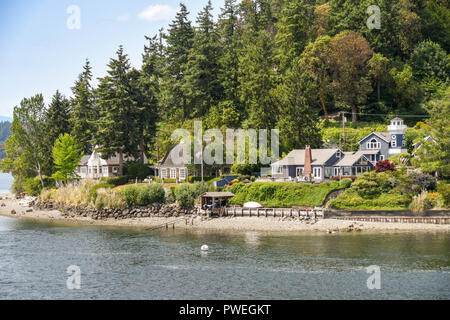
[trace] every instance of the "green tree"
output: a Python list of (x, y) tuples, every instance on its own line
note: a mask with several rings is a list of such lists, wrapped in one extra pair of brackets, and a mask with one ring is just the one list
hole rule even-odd
[(70, 102), (57, 90), (54, 96), (53, 95), (52, 101), (48, 107), (46, 113), (46, 132), (47, 142), (46, 142), (49, 146), (53, 146), (56, 140), (62, 134), (70, 132)]
[(166, 66), (164, 74), (163, 85), (164, 90), (161, 93), (162, 97), (161, 102), (164, 108), (163, 111), (165, 116), (171, 118), (178, 117), (183, 120), (187, 118), (189, 114), (188, 109), (188, 103), (185, 91), (183, 90), (184, 78), (189, 52), (191, 50), (194, 36), (194, 30), (188, 18), (189, 12), (184, 4), (180, 2), (180, 10), (176, 15), (175, 19), (169, 26), (168, 33), (164, 35), (167, 45), (165, 49), (166, 57)]
[(422, 146), (417, 150), (413, 159), (413, 163), (416, 167), (420, 167), (426, 172), (433, 173), (437, 176), (445, 178), (450, 177), (450, 102), (450, 86), (443, 97), (429, 101), (426, 106), (431, 116), (427, 123), (431, 128), (431, 136), (433, 140), (427, 142), (423, 141)]
[(218, 77), (219, 73), (219, 64), (218, 59), (220, 55), (218, 41), (218, 36), (212, 16), (212, 6), (210, 0), (208, 3), (198, 15), (197, 22), (198, 26), (196, 29), (192, 47), (189, 52), (188, 60), (186, 64), (185, 79), (183, 88), (190, 106), (188, 107), (190, 118), (198, 117), (208, 113), (211, 107), (217, 104), (222, 97), (222, 88)]
[(118, 153), (119, 161), (119, 174), (123, 176), (123, 168), (124, 154), (134, 156), (138, 154), (139, 143), (135, 143), (138, 136), (136, 124), (136, 110), (141, 111), (142, 106), (138, 106), (135, 100), (133, 100), (133, 95), (129, 77), (130, 67), (128, 56), (123, 52), (123, 48), (121, 45), (117, 52), (117, 58), (111, 58), (108, 67), (108, 75), (100, 79), (100, 84), (96, 91), (100, 116), (97, 122), (97, 131), (95, 139), (96, 143), (99, 147), (99, 151), (105, 159)]
[(279, 116), (277, 126), (280, 130), (280, 139), (283, 150), (289, 151), (295, 148), (304, 148), (306, 144), (315, 147), (320, 147), (322, 139), (317, 126), (318, 125), (317, 108), (314, 107), (317, 103), (316, 93), (317, 89), (309, 73), (304, 70), (302, 63), (297, 62), (284, 78), (283, 83), (277, 89), (276, 94)]
[(245, 107), (248, 118), (244, 123), (244, 127), (250, 127), (255, 129), (270, 128), (274, 128), (277, 117), (277, 109), (275, 106), (271, 91), (276, 87), (276, 66), (274, 56), (274, 46), (273, 39), (275, 30), (274, 23), (274, 18), (271, 11), (270, 2), (267, 0), (253, 1), (241, 1), (242, 20), (246, 22), (241, 39), (241, 48), (239, 51), (239, 71), (240, 93), (241, 102)]
[(434, 78), (446, 82), (450, 81), (450, 55), (446, 53), (446, 51), (441, 48), (440, 45), (431, 41), (423, 41), (417, 45), (411, 55), (410, 64), (417, 79)]
[(310, 43), (302, 53), (300, 63), (302, 68), (310, 73), (318, 90), (319, 101), (323, 110), (326, 122), (328, 122), (328, 114), (326, 106), (326, 97), (329, 91), (329, 87), (331, 82), (331, 59), (332, 55), (331, 38), (328, 36), (322, 36), (317, 38), (315, 42)]
[(368, 62), (373, 54), (368, 43), (361, 34), (351, 31), (343, 31), (334, 37), (331, 41), (332, 54), (333, 86), (337, 97), (346, 104), (351, 107), (352, 117), (352, 122), (357, 121), (357, 114), (358, 106), (365, 102), (368, 94), (372, 90), (368, 76)]
[(75, 180), (78, 178), (75, 171), (83, 155), (83, 151), (77, 143), (74, 137), (67, 133), (60, 135), (58, 139), (55, 142), (52, 150), (52, 154), (55, 167), (56, 170), (52, 176), (55, 181), (62, 181), (65, 185), (68, 181)]
[(382, 54), (378, 53), (374, 53), (372, 57), (368, 62), (369, 70), (369, 74), (373, 79), (376, 83), (377, 97), (378, 102), (382, 101), (381, 100), (381, 85), (383, 80), (383, 76), (384, 78), (388, 71), (388, 69), (389, 59), (383, 56)]
[(74, 87), (72, 87), (73, 97), (71, 100), (72, 115), (70, 120), (70, 124), (72, 128), (71, 133), (80, 144), (82, 147), (85, 153), (90, 153), (92, 149), (92, 141), (95, 130), (94, 122), (97, 119), (98, 113), (94, 105), (94, 100), (93, 89), (91, 85), (92, 75), (91, 68), (89, 60), (87, 60), (83, 68), (83, 72), (79, 75), (78, 79), (75, 83)]
[(21, 184), (27, 178), (38, 176), (42, 186), (44, 186), (44, 181), (43, 177), (51, 172), (51, 161), (48, 156), (51, 148), (47, 144), (45, 119), (46, 113), (43, 95), (39, 94), (30, 98), (26, 98), (21, 101), (20, 106), (14, 107), (14, 118), (11, 129), (12, 135), (7, 139), (5, 144), (6, 158), (2, 160), (2, 170), (13, 174), (15, 181), (16, 191), (21, 191)]

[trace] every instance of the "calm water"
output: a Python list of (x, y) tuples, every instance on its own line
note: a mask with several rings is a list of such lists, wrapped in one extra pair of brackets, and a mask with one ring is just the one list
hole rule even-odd
[(8, 192), (10, 192), (9, 188), (10, 189), (13, 182), (13, 177), (9, 174), (0, 172), (0, 194), (10, 193)]
[[(235, 233), (173, 231), (147, 232), (99, 227), (78, 227), (22, 221), (0, 217), (0, 299), (262, 299), (450, 299), (450, 233), (331, 234), (306, 234), (294, 235), (270, 234), (253, 232)], [(66, 270), (71, 264), (81, 267), (81, 290), (68, 290), (66, 286), (67, 275)], [(365, 267), (377, 264), (381, 269), (381, 290), (368, 290), (366, 283), (368, 276)], [(199, 247), (206, 243), (210, 248), (209, 254), (202, 254)]]

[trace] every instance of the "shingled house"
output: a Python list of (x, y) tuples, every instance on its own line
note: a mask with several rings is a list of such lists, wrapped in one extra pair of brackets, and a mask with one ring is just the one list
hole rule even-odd
[(162, 160), (158, 161), (158, 165), (154, 167), (155, 171), (155, 176), (163, 179), (167, 179), (186, 180), (188, 177), (188, 169), (184, 163), (185, 156), (184, 151), (184, 145), (185, 144), (181, 143), (176, 145), (169, 149), (165, 156)]
[[(76, 172), (81, 179), (99, 179), (104, 177), (107, 178), (115, 177), (119, 176), (120, 163), (118, 154), (113, 155), (113, 156), (106, 159), (102, 158), (100, 153), (94, 149), (91, 155), (84, 155), (81, 159), (79, 164), (76, 170)], [(129, 157), (125, 155), (123, 157), (123, 162), (135, 161), (134, 157)], [(144, 154), (144, 162), (147, 163), (148, 161)]]
[(293, 180), (309, 180), (318, 181), (335, 177), (350, 176), (355, 176), (373, 169), (377, 161), (387, 159), (396, 154), (408, 151), (406, 150), (405, 134), (407, 127), (403, 124), (403, 120), (399, 118), (394, 118), (388, 128), (388, 132), (373, 132), (362, 139), (359, 143), (359, 151), (353, 152), (343, 152), (339, 148), (325, 149), (312, 149), (308, 146), (304, 149), (293, 150), (283, 159), (271, 164), (272, 172), (272, 177), (277, 178)]

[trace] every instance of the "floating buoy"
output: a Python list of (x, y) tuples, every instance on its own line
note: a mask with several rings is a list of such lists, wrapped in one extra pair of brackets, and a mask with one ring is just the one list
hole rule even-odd
[(208, 251), (209, 249), (209, 248), (206, 244), (201, 247), (201, 251)]

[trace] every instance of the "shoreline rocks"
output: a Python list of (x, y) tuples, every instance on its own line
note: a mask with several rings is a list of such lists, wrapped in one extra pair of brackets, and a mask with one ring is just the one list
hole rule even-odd
[(64, 217), (74, 217), (78, 216), (83, 217), (89, 217), (95, 220), (100, 220), (109, 218), (118, 220), (135, 218), (158, 217), (176, 217), (197, 214), (197, 208), (182, 208), (174, 204), (153, 204), (148, 206), (136, 207), (132, 207), (121, 209), (105, 208), (98, 210), (91, 206), (83, 205), (71, 205), (59, 204), (52, 200), (46, 201), (37, 201), (32, 203), (32, 205), (35, 209), (42, 210), (60, 210)]

